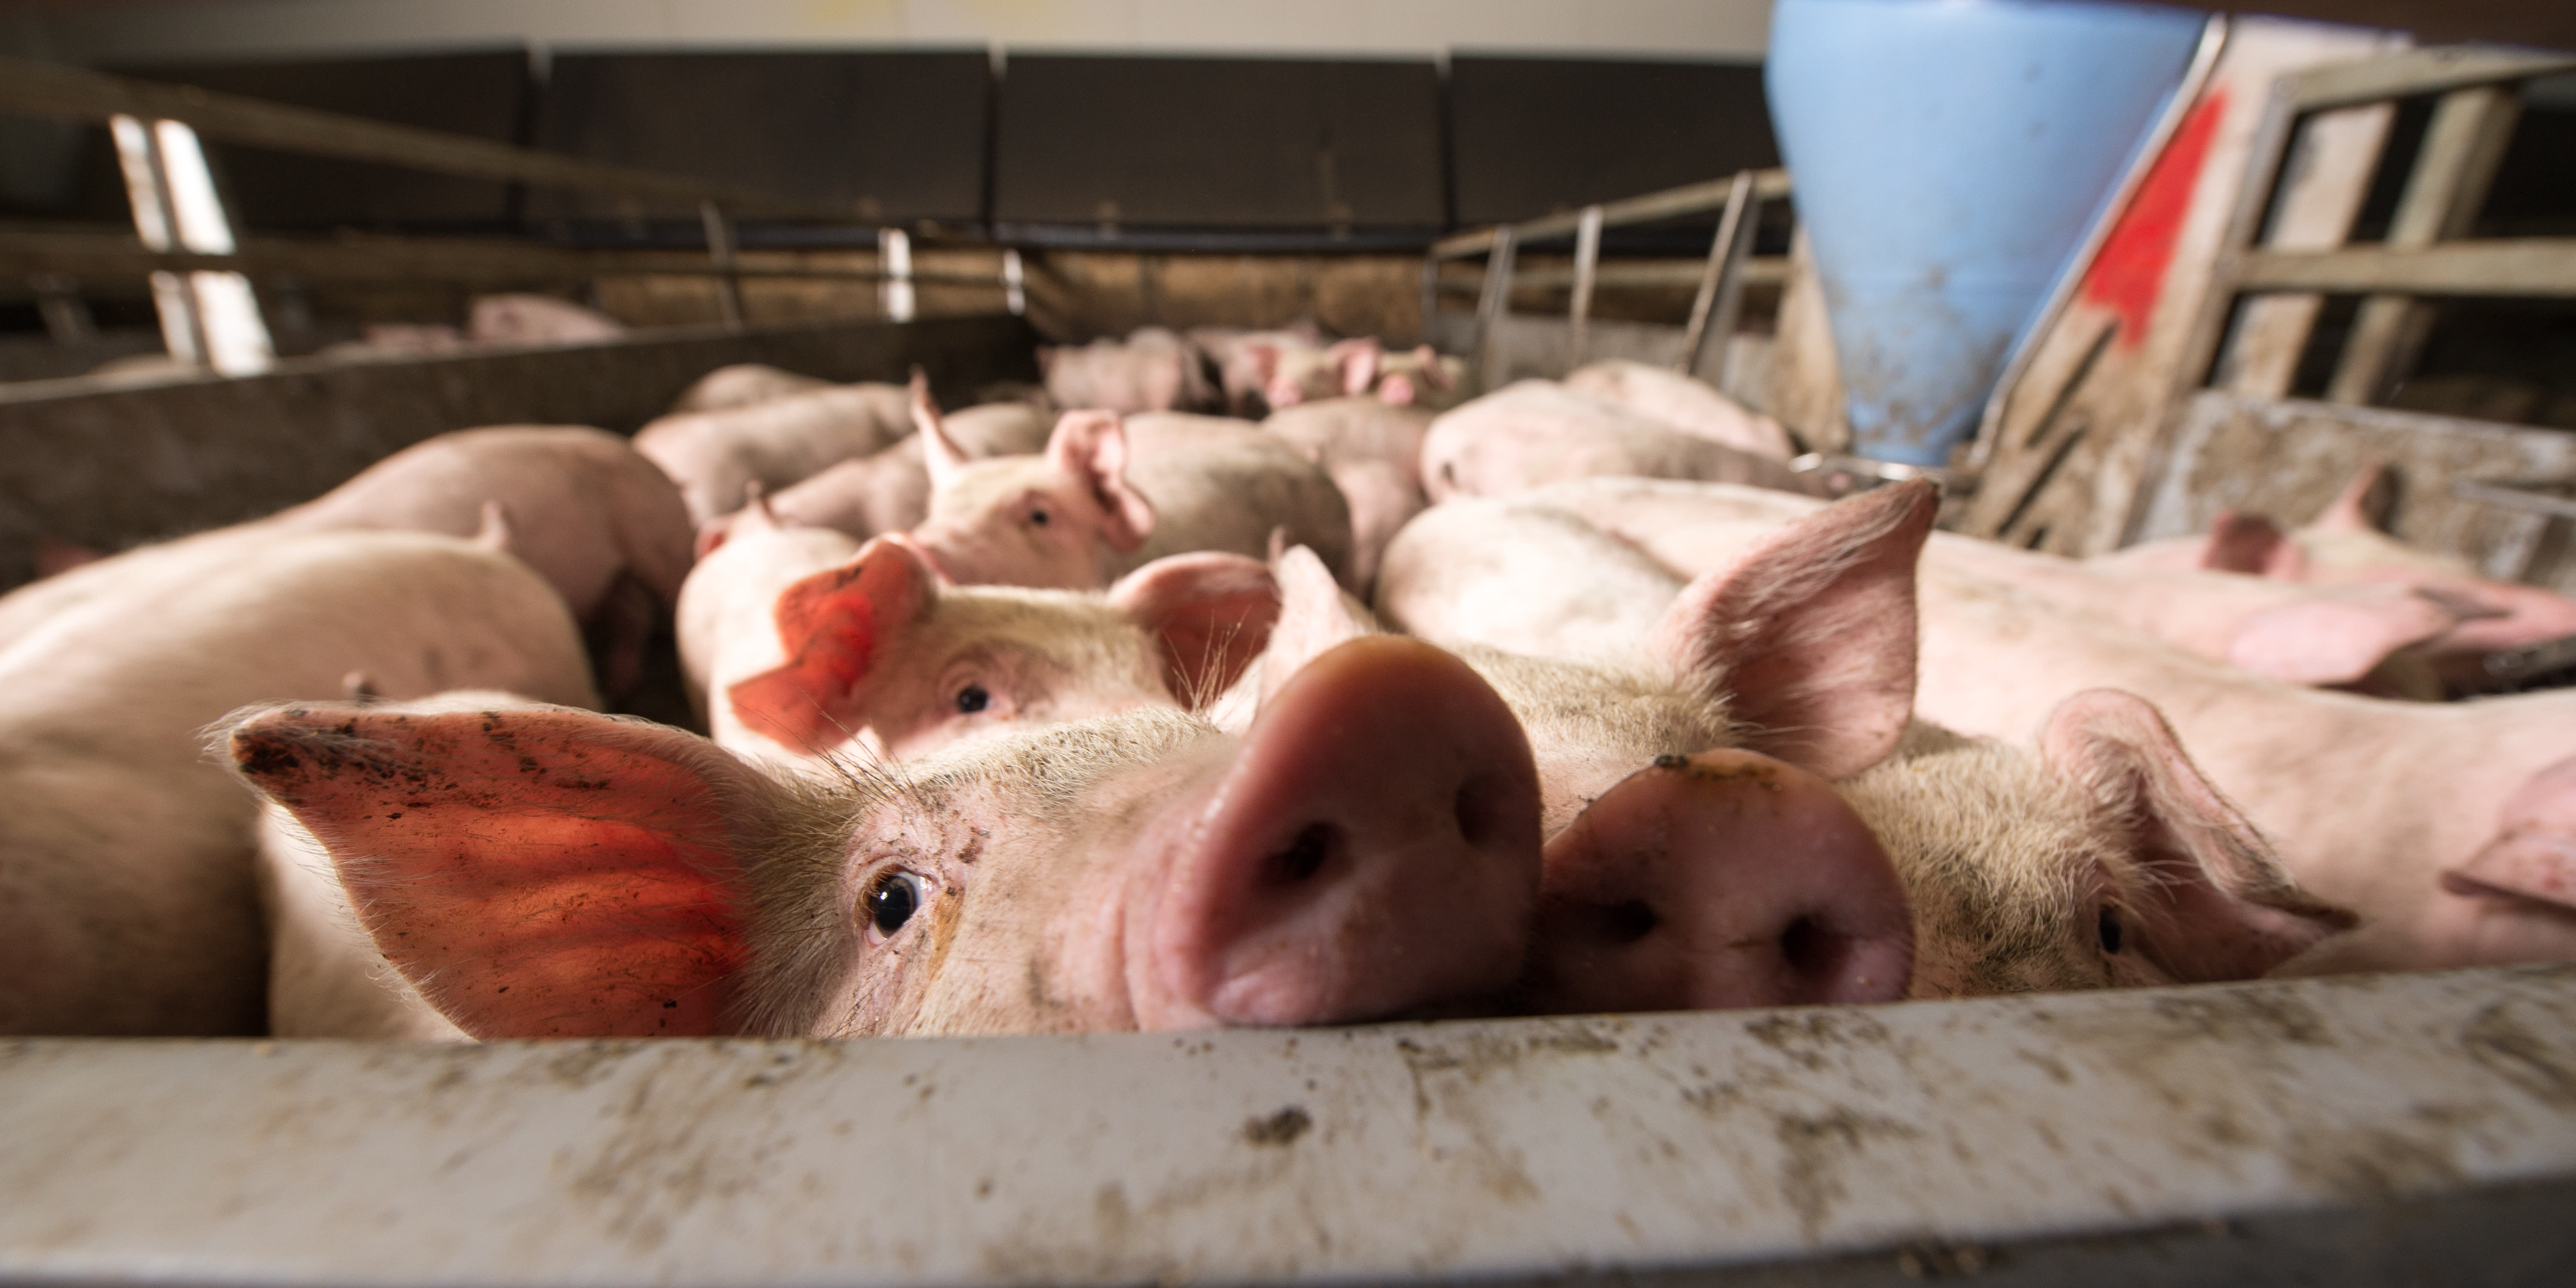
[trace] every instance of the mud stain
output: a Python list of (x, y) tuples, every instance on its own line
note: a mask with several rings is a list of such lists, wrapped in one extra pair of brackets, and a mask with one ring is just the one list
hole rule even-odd
[(1313, 1120), (1302, 1107), (1291, 1105), (1265, 1117), (1248, 1119), (1241, 1134), (1248, 1143), (1257, 1146), (1288, 1146), (1311, 1129)]
[(2576, 1108), (2576, 1073), (2560, 1052), (2518, 1021), (2511, 1012), (2511, 1002), (2493, 1004), (2478, 1013), (2461, 1032), (2462, 1047), (2478, 1064), (2540, 1101), (2560, 1109)]
[(1803, 1236), (1813, 1243), (1836, 1205), (1849, 1195), (1840, 1177), (1845, 1167), (1860, 1160), (1874, 1143), (1918, 1140), (1922, 1133), (1908, 1124), (1893, 1119), (1862, 1114), (1845, 1107), (1819, 1117), (1784, 1116), (1776, 1120), (1776, 1135), (1786, 1155), (1780, 1180), (1782, 1194), (1797, 1215)]

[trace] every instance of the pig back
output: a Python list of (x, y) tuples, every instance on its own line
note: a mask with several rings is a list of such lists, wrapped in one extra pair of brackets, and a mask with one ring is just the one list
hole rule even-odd
[(1267, 558), (1272, 531), (1285, 528), (1287, 545), (1308, 545), (1347, 586), (1352, 548), (1351, 515), (1346, 501), (1327, 472), (1293, 445), (1263, 433), (1249, 422), (1220, 417), (1168, 413), (1131, 416), (1126, 422), (1131, 455), (1127, 478), (1156, 510), (1155, 528), (1140, 549), (1114, 558), (1110, 571), (1113, 578), (1168, 555), (1210, 550)]
[(462, 686), (501, 688), (564, 703), (596, 703), (578, 631), (557, 594), (520, 562), (456, 539), (418, 533), (268, 533), (208, 542), (143, 563), (80, 604), (49, 617), (0, 653), (0, 1031), (71, 1033), (215, 1033), (257, 1030), (266, 957), (252, 880), (253, 797), (203, 753), (201, 731), (229, 711), (260, 701), (343, 698), (346, 677), (358, 672), (381, 695), (410, 697)]
[(873, 454), (911, 431), (908, 389), (891, 384), (863, 383), (826, 388), (721, 411), (666, 415), (638, 430), (633, 446), (679, 485), (695, 523), (733, 512), (746, 503), (746, 486), (755, 482), (771, 493), (786, 488), (840, 461)]
[(1780, 462), (1687, 433), (1545, 381), (1525, 380), (1447, 411), (1434, 421), (1424, 442), (1422, 460), (1426, 487), (1437, 500), (1453, 495), (1498, 495), (1570, 478), (1604, 475), (1741, 483), (1792, 491), (1806, 491), (1811, 482)]

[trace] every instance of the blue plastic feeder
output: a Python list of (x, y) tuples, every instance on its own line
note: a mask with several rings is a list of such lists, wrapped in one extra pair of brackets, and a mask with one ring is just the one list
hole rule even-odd
[(1777, 0), (1766, 72), (1768, 97), (1830, 315), (1857, 454), (1906, 464), (1939, 466), (1971, 433), (2002, 364), (2190, 63), (2206, 17), (2200, 12), (2169, 7), (2020, 0)]

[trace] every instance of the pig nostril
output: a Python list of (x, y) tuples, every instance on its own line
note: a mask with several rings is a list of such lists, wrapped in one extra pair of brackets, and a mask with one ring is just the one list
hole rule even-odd
[(1604, 923), (1608, 938), (1620, 944), (1631, 944), (1643, 938), (1660, 923), (1660, 919), (1653, 909), (1642, 900), (1633, 899), (1604, 910)]
[(1812, 917), (1803, 915), (1791, 921), (1781, 934), (1778, 941), (1782, 957), (1794, 973), (1803, 978), (1828, 977), (1839, 971), (1849, 954), (1850, 941), (1845, 936), (1835, 933)]
[(1482, 848), (1498, 838), (1508, 834), (1514, 793), (1508, 783), (1495, 776), (1471, 778), (1460, 786), (1453, 799), (1453, 812), (1461, 839), (1471, 848)]
[(1315, 822), (1302, 829), (1286, 847), (1268, 856), (1264, 866), (1271, 884), (1284, 886), (1300, 883), (1314, 877), (1326, 863), (1331, 851), (1335, 831), (1328, 823)]

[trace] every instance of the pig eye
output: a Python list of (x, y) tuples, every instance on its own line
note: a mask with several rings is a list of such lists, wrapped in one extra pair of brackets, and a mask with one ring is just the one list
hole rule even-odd
[(990, 694), (982, 685), (969, 685), (958, 692), (954, 702), (956, 710), (962, 714), (973, 714), (985, 711), (990, 703)]
[(2107, 954), (2115, 955), (2121, 952), (2124, 939), (2124, 929), (2117, 909), (2105, 903), (2099, 910), (2097, 917), (2097, 935), (2102, 950)]
[(880, 935), (891, 936), (902, 928), (918, 909), (921, 901), (921, 887), (919, 879), (911, 873), (898, 870), (885, 874), (869, 890), (863, 900), (870, 923)]

